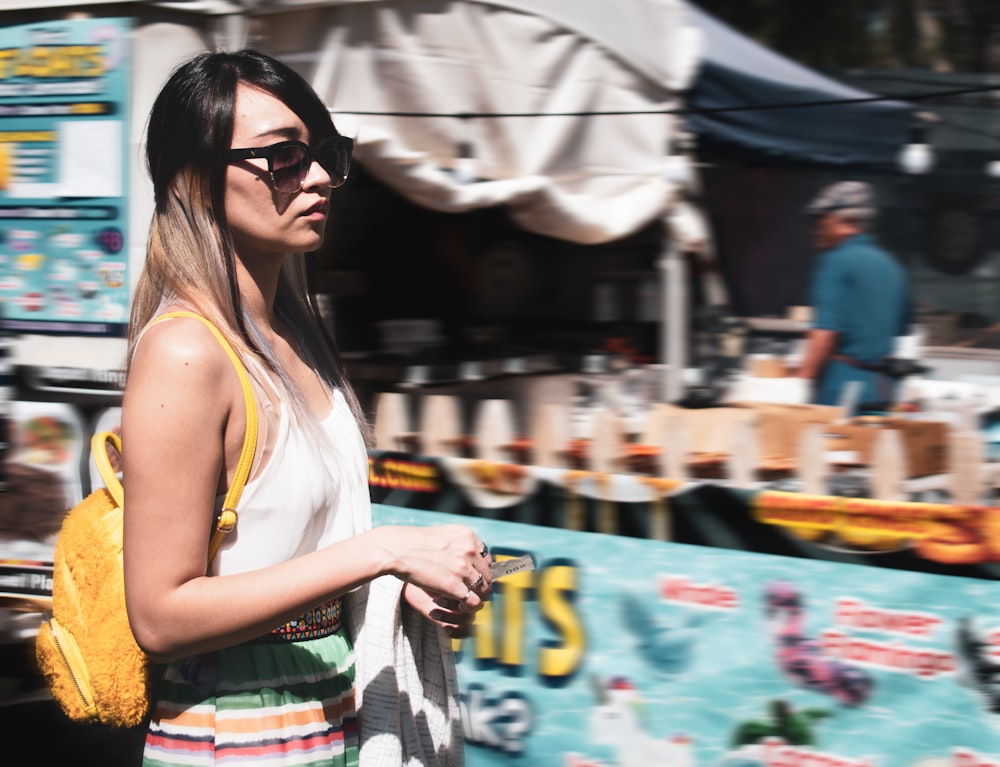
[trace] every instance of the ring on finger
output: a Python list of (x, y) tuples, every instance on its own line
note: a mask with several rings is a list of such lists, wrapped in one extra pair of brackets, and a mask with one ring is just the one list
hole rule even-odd
[(479, 590), (484, 584), (484, 576), (480, 573), (475, 582), (470, 585), (470, 589), (475, 590)]
[(480, 555), (483, 559), (484, 558), (488, 555), (489, 551), (488, 545), (483, 542), (482, 547), (480, 551)]
[(468, 600), (470, 596), (474, 593), (472, 588), (470, 587), (467, 592), (467, 593), (463, 599), (463, 603), (464, 602), (468, 603)]

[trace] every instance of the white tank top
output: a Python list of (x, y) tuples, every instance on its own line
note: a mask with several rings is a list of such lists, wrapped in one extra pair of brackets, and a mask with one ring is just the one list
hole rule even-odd
[(213, 575), (232, 574), (263, 568), (318, 549), (371, 528), (371, 514), (366, 446), (343, 393), (335, 389), (331, 412), (320, 424), (322, 445), (317, 446), (294, 416), (290, 405), (284, 402), (278, 406), (277, 433), (266, 464), (246, 484), (237, 508), (238, 518), (236, 527), (226, 538), (210, 569)]

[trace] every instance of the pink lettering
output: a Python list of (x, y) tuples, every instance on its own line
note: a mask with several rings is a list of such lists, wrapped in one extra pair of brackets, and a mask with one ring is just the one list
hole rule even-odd
[(955, 673), (957, 665), (953, 655), (945, 651), (912, 648), (896, 643), (881, 643), (862, 639), (852, 638), (839, 631), (827, 630), (820, 635), (820, 644), (824, 654), (832, 658), (909, 674), (919, 678), (929, 678)]
[(663, 600), (729, 610), (739, 607), (738, 594), (732, 589), (716, 584), (696, 584), (684, 576), (661, 576), (659, 593)]
[(770, 738), (764, 740), (761, 744), (762, 761), (768, 767), (871, 767), (871, 763), (867, 758), (853, 759), (823, 752), (814, 751), (785, 745), (780, 739)]
[(853, 628), (924, 637), (930, 636), (942, 623), (942, 619), (937, 616), (924, 613), (888, 610), (874, 607), (860, 600), (849, 598), (841, 598), (836, 601), (834, 619), (836, 624)]
[(583, 758), (581, 755), (573, 753), (563, 754), (564, 758), (564, 767), (605, 767), (600, 761), (593, 761)]
[(989, 632), (987, 639), (989, 645), (988, 652), (993, 658), (1000, 658), (1000, 629), (994, 629)]
[(998, 763), (996, 760), (990, 759), (970, 749), (962, 748), (955, 748), (952, 754), (953, 767), (997, 767)]

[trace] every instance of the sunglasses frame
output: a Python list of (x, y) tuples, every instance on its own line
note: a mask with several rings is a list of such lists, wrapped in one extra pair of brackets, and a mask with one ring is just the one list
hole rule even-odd
[(285, 140), (265, 147), (243, 148), (234, 148), (229, 150), (227, 157), (229, 163), (250, 159), (265, 159), (273, 190), (281, 194), (297, 194), (303, 187), (305, 175), (295, 190), (289, 191), (278, 189), (274, 174), (273, 158), (276, 152), (292, 146), (303, 148), (305, 154), (305, 174), (313, 162), (319, 162), (317, 152), (326, 145), (334, 144), (341, 148), (346, 148), (347, 160), (343, 175), (335, 174), (321, 162), (320, 164), (331, 177), (330, 189), (340, 187), (346, 182), (350, 169), (353, 149), (353, 139), (345, 136), (336, 135), (323, 140), (314, 148), (301, 141), (295, 140)]

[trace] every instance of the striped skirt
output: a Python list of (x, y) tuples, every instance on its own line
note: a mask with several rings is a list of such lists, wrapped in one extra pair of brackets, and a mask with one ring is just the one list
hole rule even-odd
[(169, 664), (164, 671), (145, 744), (143, 767), (197, 767), (201, 765), (259, 765), (263, 767), (341, 767), (358, 764), (358, 731), (354, 699), (354, 654), (344, 627), (320, 638), (253, 642)]

